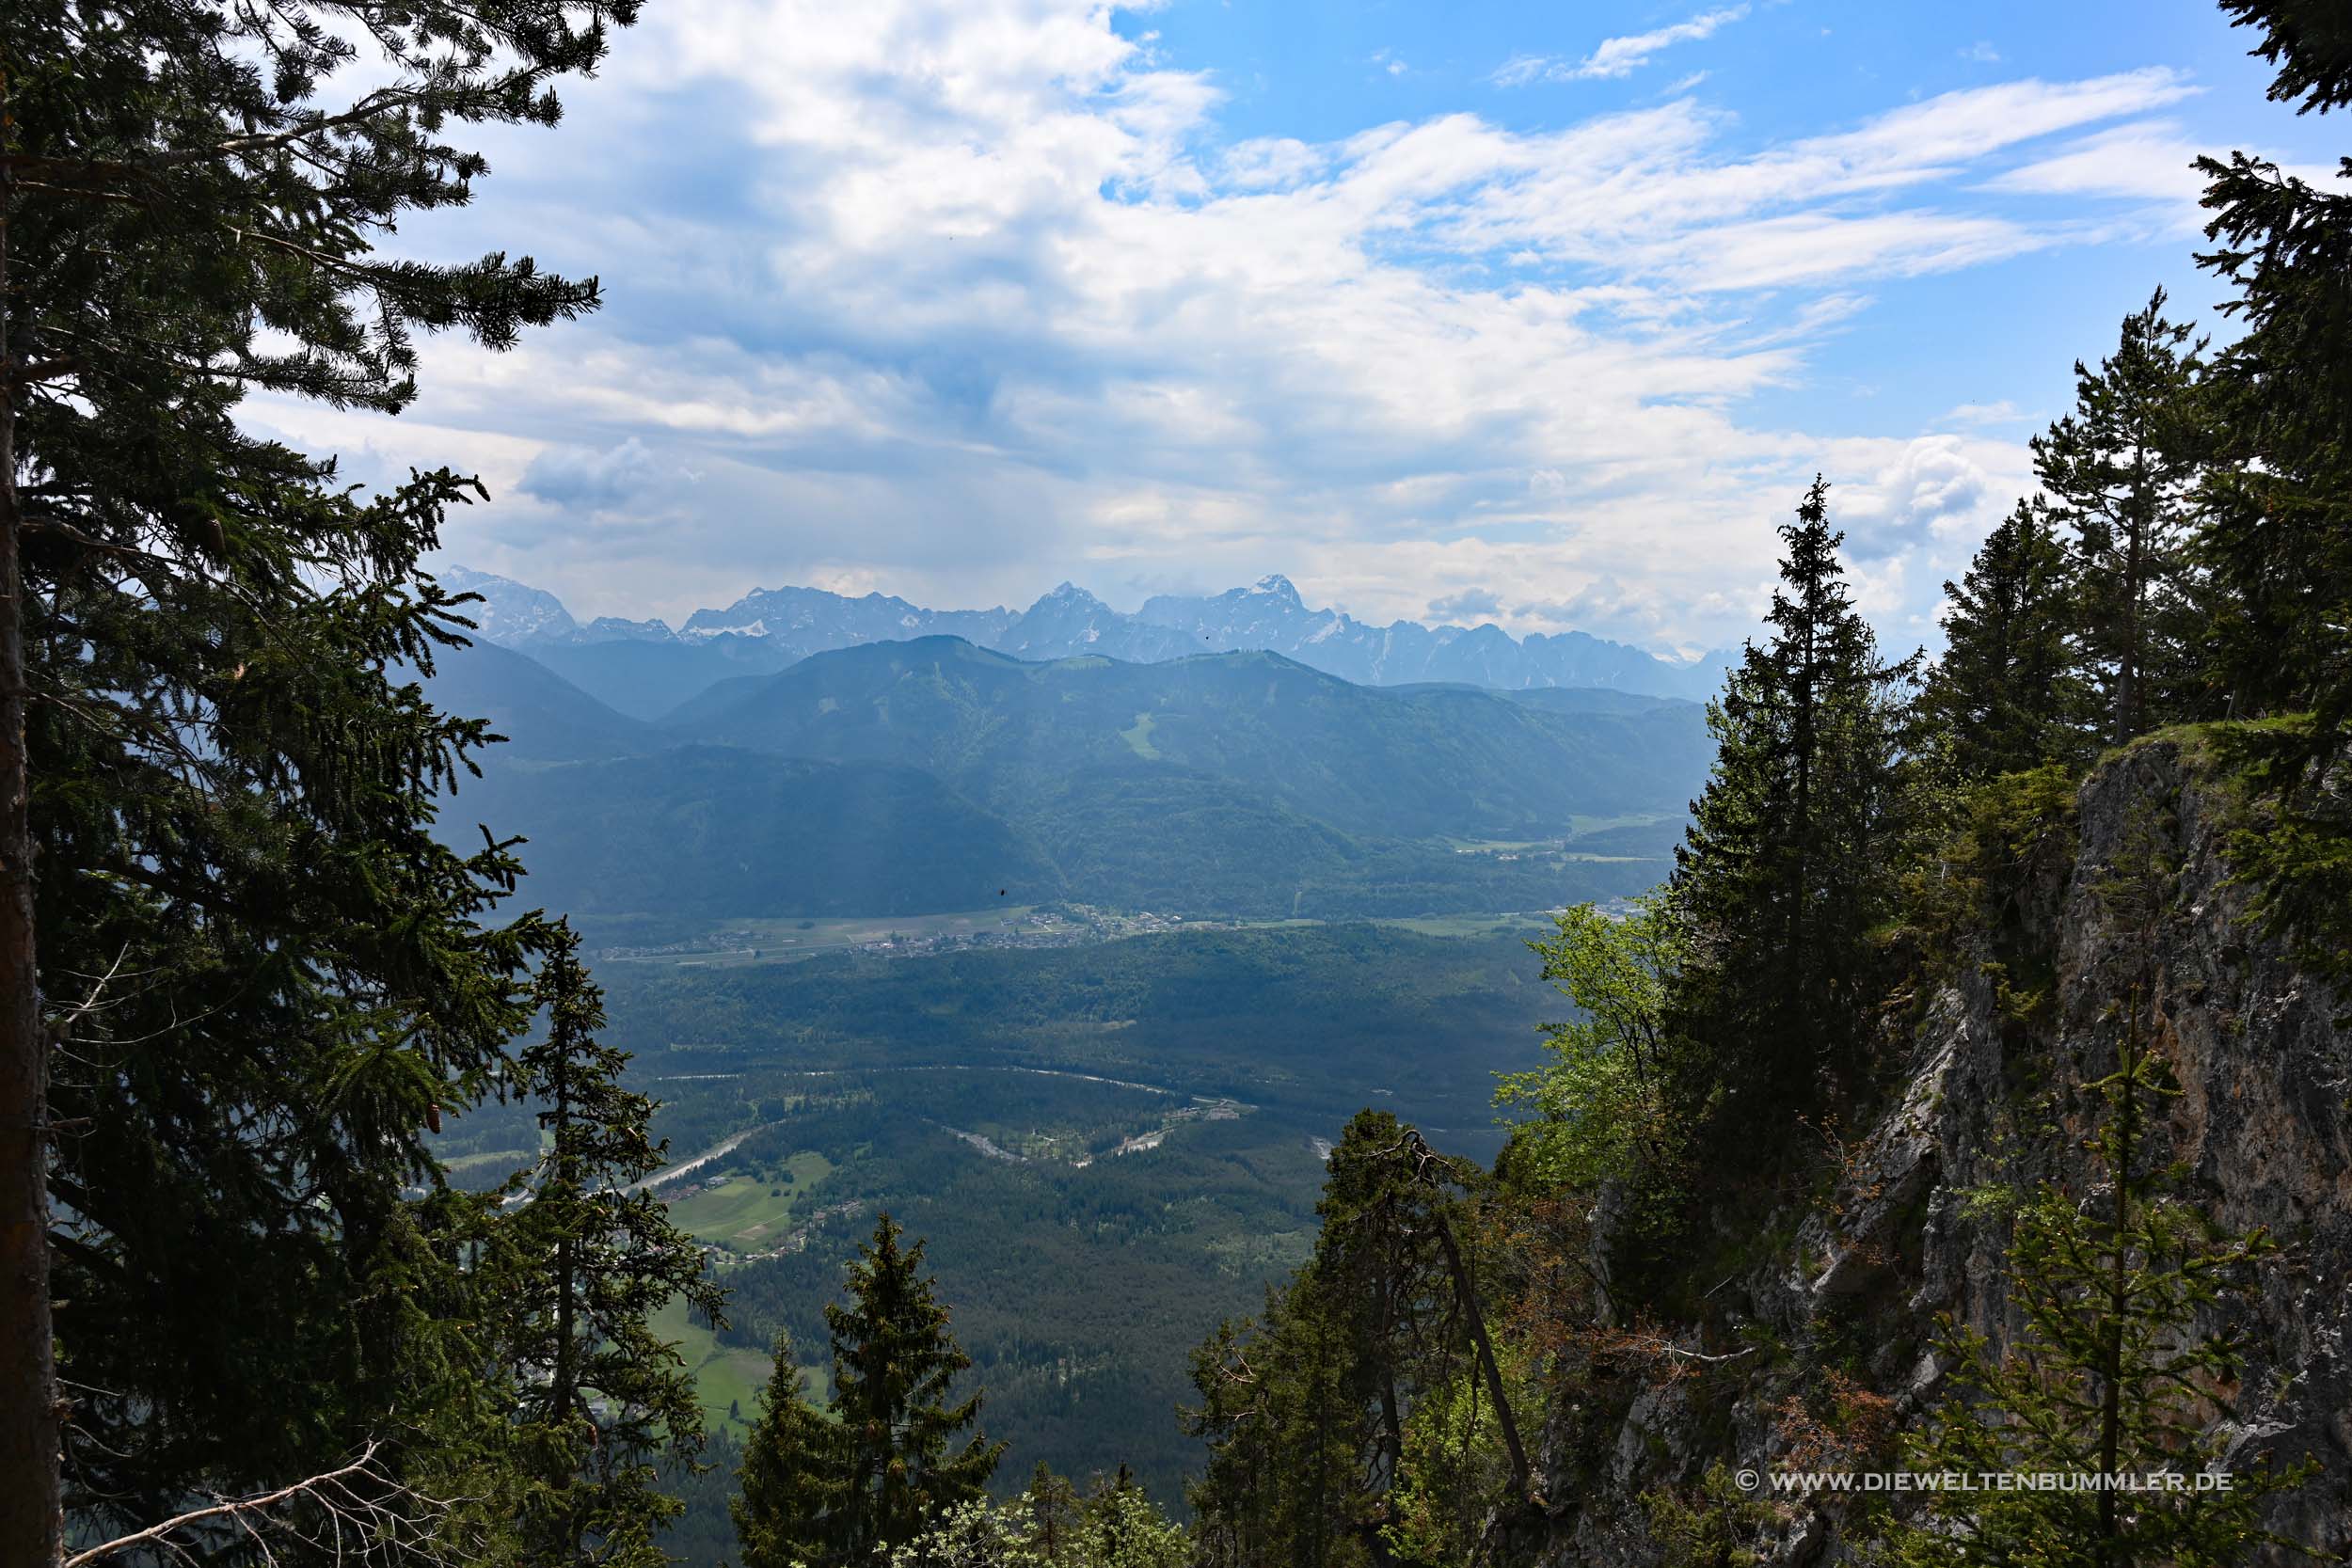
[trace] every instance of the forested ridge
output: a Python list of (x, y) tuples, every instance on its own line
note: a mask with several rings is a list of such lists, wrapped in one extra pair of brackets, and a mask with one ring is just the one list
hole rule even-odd
[[(1521, 909), (1635, 893), (1661, 876), (1685, 804), (1704, 778), (1710, 747), (1698, 704), (1607, 692), (1497, 692), (1456, 687), (1361, 688), (1264, 652), (1204, 654), (1151, 666), (1078, 657), (1033, 664), (939, 636), (819, 652), (777, 675), (719, 681), (657, 726), (628, 721), (518, 652), (482, 643), (437, 661), (424, 688), (438, 707), (490, 718), (506, 739), (444, 811), (450, 835), (485, 817), (530, 836), (528, 897), (583, 917), (914, 914), (1054, 899), (1190, 915), (1336, 918)], [(1657, 830), (1638, 842), (1589, 842), (1589, 824), (1647, 821)]]
[[(1107, 1447), (1080, 1473), (1003, 1474), (987, 1370), (1025, 1368), (1001, 1293), (961, 1322), (933, 1268), (970, 1240), (909, 1233), (915, 1203), (858, 1185), (856, 1113), (768, 1155), (834, 1150), (861, 1243), (790, 1251), (744, 1296), (648, 1180), (669, 1160), (630, 1052), (725, 1051), (753, 1013), (805, 1012), (812, 1050), (946, 1026), (1018, 979), (994, 954), (900, 971), (818, 964), (694, 987), (634, 978), (617, 1027), (571, 926), (516, 895), (529, 847), (437, 820), (495, 739), (485, 719), (437, 709), (422, 682), (468, 639), (468, 605), (421, 565), (479, 482), (446, 468), (377, 491), (238, 421), (250, 390), (390, 415), (413, 403), (421, 336), (460, 332), (487, 352), (596, 308), (600, 288), (500, 250), (442, 265), (388, 246), (403, 216), (462, 207), (488, 166), (469, 141), (490, 127), (557, 127), (562, 87), (625, 42), (636, 0), (221, 7), (199, 0), (30, 0), (0, 38), (0, 1563), (644, 1563), (718, 1553), (740, 1566), (1548, 1563), (2231, 1564), (2352, 1550), (2344, 1323), (2345, 987), (2352, 960), (2352, 198), (2239, 153), (2205, 160), (2208, 273), (2228, 293), (2217, 337), (2155, 293), (2111, 341), (2087, 323), (2074, 406), (2032, 444), (2037, 483), (1954, 584), (1940, 654), (1883, 647), (1855, 605), (1829, 481), (1793, 499), (1769, 616), (1706, 712), (1716, 758), (1667, 879), (1630, 909), (1569, 908), (1535, 951), (1565, 1015), (1495, 1095), (1509, 1133), (1490, 1165), (1387, 1109), (1362, 1110), (1330, 1150), (1312, 1234), (1260, 1167), (1229, 1163), (1219, 1224), (1304, 1260), (1187, 1354), (1187, 1507), (1165, 1508)], [(1260, 974), (1301, 961), (1263, 933), (1201, 933), (1153, 949), (1077, 950), (1032, 972), (1089, 1002), (1025, 1018), (1008, 991), (1004, 1062), (1069, 1065), (1063, 1023), (1201, 1034), (1187, 1096), (1263, 1054), (1203, 958)], [(2352, 28), (2323, 0), (2224, 0), (2289, 103), (2322, 116), (2352, 107)], [(1766, 1471), (2227, 1473), (2227, 1489), (1788, 1496)], [(1391, 1027), (1518, 1007), (1445, 990), (1487, 969), (1472, 952), (1424, 991), (1369, 973), (1387, 947), (1345, 927), (1317, 935), (1309, 997), (1357, 973)], [(694, 1380), (654, 1322), (682, 1311), (723, 1343), (774, 1346), (767, 1388), (713, 1440)], [(750, 746), (812, 725), (872, 763), (873, 713), (826, 714), (730, 706), (716, 733)], [(1097, 1235), (1167, 1235), (1180, 1223), (1122, 1178), (1052, 1212)], [(475, 1114), (517, 1139), (514, 1167), (458, 1182), (435, 1139)], [(1401, 1036), (1299, 1077), (1302, 1101), (1413, 1054)], [(1419, 725), (1438, 701), (1407, 698), (1381, 721)]]

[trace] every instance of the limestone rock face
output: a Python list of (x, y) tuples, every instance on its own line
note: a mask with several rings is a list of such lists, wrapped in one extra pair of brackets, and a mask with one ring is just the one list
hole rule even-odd
[[(1859, 1323), (1867, 1380), (1908, 1420), (1938, 1395), (1946, 1371), (1930, 1349), (1935, 1317), (1947, 1312), (2003, 1345), (2013, 1328), (2003, 1275), (2006, 1221), (1972, 1215), (1964, 1195), (1986, 1184), (2091, 1180), (2082, 1145), (2091, 1103), (2076, 1089), (2114, 1066), (2112, 1007), (2148, 957), (2110, 918), (2101, 893), (2136, 822), (2160, 832), (2179, 878), (2153, 948), (2156, 997), (2180, 1092), (2159, 1134), (2187, 1171), (2186, 1191), (2231, 1232), (2266, 1226), (2281, 1245), (2252, 1301), (2228, 1307), (2249, 1345), (2235, 1410), (2216, 1422), (2235, 1468), (2264, 1456), (2319, 1462), (2316, 1482), (2275, 1502), (2268, 1528), (2330, 1562), (2352, 1555), (2352, 998), (2334, 993), (2245, 922), (2246, 895), (2230, 884), (2219, 784), (2180, 742), (2141, 742), (2104, 766), (2080, 788), (2074, 860), (2027, 895), (2029, 935), (2050, 962), (2054, 998), (2029, 1026), (2004, 1009), (1994, 983), (1971, 968), (1927, 1001), (1908, 1042), (1907, 1078), (1891, 1109), (1848, 1154), (1839, 1189), (1825, 1207), (1790, 1218), (1787, 1253), (1743, 1280), (1745, 1315), (1788, 1346), (1729, 1400), (1712, 1443), (1697, 1439), (1689, 1399), (1641, 1399), (1630, 1404), (1602, 1473), (1571, 1467), (1563, 1433), (1547, 1433), (1552, 1527), (1536, 1560), (1558, 1565), (1655, 1563), (1660, 1548), (1637, 1527), (1645, 1489), (1691, 1484), (1709, 1463), (1761, 1468), (1775, 1463), (1775, 1410), (1837, 1325), (1851, 1347)], [(1749, 1544), (1767, 1563), (1829, 1563), (1853, 1560), (1833, 1515), (1793, 1505), (1756, 1524)]]

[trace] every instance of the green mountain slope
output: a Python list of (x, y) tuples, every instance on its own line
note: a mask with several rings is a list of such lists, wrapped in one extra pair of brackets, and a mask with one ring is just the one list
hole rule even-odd
[(620, 713), (530, 657), (485, 641), (437, 653), (433, 675), (422, 683), (432, 703), (445, 713), (489, 720), (491, 731), (507, 738), (485, 759), (494, 765), (524, 761), (568, 761), (635, 754), (675, 744), (661, 731)]
[(530, 656), (631, 718), (648, 721), (659, 719), (719, 682), (747, 675), (756, 678), (789, 662), (784, 654), (702, 642), (665, 642), (618, 641), (532, 646)]
[(474, 821), (527, 835), (525, 901), (574, 913), (695, 916), (904, 914), (1040, 901), (1063, 895), (1061, 874), (1033, 840), (920, 770), (888, 765), (789, 759), (723, 747), (692, 746), (649, 755), (548, 767), (502, 768), (462, 784), (443, 821), (470, 834)]
[[(1463, 686), (1360, 689), (1271, 654), (1227, 654), (1143, 666), (1090, 658), (1030, 664), (946, 637), (822, 653), (777, 674), (720, 681), (658, 727), (620, 715), (524, 655), (487, 644), (453, 652), (429, 685), (445, 710), (487, 716), (508, 737), (444, 811), (443, 832), (470, 842), (477, 823), (529, 838), (526, 897), (569, 913), (667, 918), (932, 913), (1055, 898), (1187, 915), (1324, 918), (1533, 909), (1641, 891), (1664, 875), (1684, 804), (1704, 777), (1708, 743), (1695, 705), (1612, 692), (1499, 694)], [(1595, 837), (1611, 821), (1638, 826)]]
[(1561, 711), (1467, 687), (1359, 688), (1271, 653), (1231, 653), (1141, 666), (1090, 658), (1027, 664), (952, 638), (934, 638), (822, 653), (765, 680), (733, 685), (734, 702), (696, 705), (672, 726), (680, 735), (796, 755), (898, 762), (941, 773), (977, 800), (1025, 815), (1083, 769), (1137, 763), (1219, 779), (1343, 832), (1413, 838), (1440, 834), (1488, 838), (1564, 833), (1571, 816), (1678, 809), (1705, 773), (1703, 710), (1682, 703)]

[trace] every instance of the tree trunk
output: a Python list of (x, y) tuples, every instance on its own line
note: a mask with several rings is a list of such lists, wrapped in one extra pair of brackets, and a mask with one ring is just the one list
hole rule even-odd
[(2136, 447), (2131, 516), (2127, 519), (2123, 643), (2118, 684), (2113, 742), (2120, 746), (2135, 738), (2140, 728), (2143, 601), (2145, 589), (2147, 534), (2153, 528), (2157, 500), (2147, 472), (2145, 441)]
[[(12, 172), (0, 168), (0, 1562), (45, 1566), (61, 1559), (60, 1413), (55, 1372), (49, 1275), (46, 1116), (47, 1044), (39, 995), (34, 917), (34, 847), (30, 826), (26, 666), (15, 432), (18, 357), (11, 350), (16, 328), (8, 299), (8, 210), (14, 197)], [(14, 145), (7, 81), (0, 76), (0, 150)]]
[(1532, 1471), (1484, 1322), (1474, 1286), (1451, 1227), (1441, 1213), (1436, 1216), (1436, 1226), (1473, 1340), (1511, 1463), (1518, 1501), (1528, 1501), (1533, 1495)]

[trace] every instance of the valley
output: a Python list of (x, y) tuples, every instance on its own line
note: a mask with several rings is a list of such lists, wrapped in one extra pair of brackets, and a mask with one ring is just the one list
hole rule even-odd
[[(654, 1124), (675, 1156), (652, 1181), (730, 1293), (727, 1326), (715, 1331), (674, 1310), (660, 1321), (694, 1371), (707, 1419), (739, 1436), (779, 1331), (811, 1370), (824, 1361), (823, 1303), (837, 1299), (844, 1267), (884, 1209), (922, 1238), (988, 1401), (982, 1424), (1014, 1445), (999, 1476), (1017, 1485), (1040, 1459), (1078, 1476), (1115, 1451), (1171, 1507), (1199, 1453), (1176, 1422), (1189, 1349), (1226, 1317), (1248, 1313), (1311, 1246), (1327, 1152), (1348, 1115), (1369, 1102), (1418, 1120), (1452, 1147), (1487, 1158), (1502, 1143), (1490, 1104), (1495, 1072), (1522, 1069), (1537, 1055), (1536, 1025), (1561, 1006), (1524, 943), (1540, 921), (1493, 915), (1426, 922), (1230, 924), (1057, 945), (892, 954), (862, 950), (881, 927), (861, 919), (787, 932), (837, 944), (787, 962), (707, 963), (682, 953), (602, 964), (612, 1041), (635, 1052), (629, 1082), (662, 1101)], [(489, 1107), (451, 1125), (443, 1143), (522, 1145), (520, 1109)], [(486, 1184), (512, 1167), (477, 1155), (451, 1161), (459, 1184)], [(903, 930), (961, 936), (969, 916)]]
[[(1013, 1485), (1040, 1460), (1077, 1475), (1114, 1450), (1170, 1506), (1199, 1457), (1176, 1420), (1189, 1348), (1295, 1267), (1311, 1243), (1326, 1157), (1349, 1114), (1375, 1103), (1481, 1159), (1502, 1147), (1491, 1103), (1497, 1073), (1526, 1069), (1560, 1003), (1525, 943), (1550, 929), (1546, 909), (1637, 894), (1665, 875), (1712, 746), (1697, 705), (1625, 691), (1357, 685), (1273, 652), (1169, 653), (1157, 662), (1014, 657), (953, 634), (802, 650), (763, 669), (745, 645), (636, 640), (678, 676), (716, 677), (660, 713), (622, 713), (559, 673), (600, 643), (507, 613), (506, 638), (446, 655), (429, 684), (438, 703), (487, 716), (503, 740), (442, 804), (452, 843), (479, 823), (529, 839), (521, 898), (571, 920), (598, 967), (612, 1044), (632, 1053), (631, 1085), (656, 1097), (672, 1164), (647, 1180), (730, 1298), (720, 1328), (666, 1314), (714, 1430), (739, 1434), (779, 1334), (816, 1382), (844, 1268), (883, 1211), (923, 1239), (987, 1402), (984, 1426), (1014, 1445), (999, 1478)], [(493, 1184), (535, 1140), (521, 1108), (484, 1106), (439, 1140), (457, 1185)]]
[[(1177, 1421), (1190, 1348), (1290, 1273), (1311, 1246), (1327, 1157), (1347, 1117), (1367, 1103), (1394, 1111), (1458, 1152), (1489, 1159), (1503, 1141), (1491, 1106), (1497, 1074), (1527, 1069), (1561, 1003), (1527, 945), (1560, 905), (1636, 895), (1665, 876), (1712, 751), (1698, 705), (1621, 690), (1357, 685), (1277, 653), (1165, 650), (1156, 662), (1011, 656), (914, 617), (913, 639), (798, 648), (788, 660), (723, 631), (680, 641), (596, 641), (494, 598), (505, 638), (447, 654), (429, 683), (437, 703), (487, 716), (503, 739), (443, 802), (443, 834), (523, 833), (522, 899), (570, 920), (593, 958), (631, 1085), (654, 1096), (672, 1163), (649, 1180), (730, 1299), (720, 1327), (665, 1313), (714, 1433), (739, 1439), (778, 1338), (821, 1387), (826, 1305), (882, 1212), (922, 1239), (986, 1402), (983, 1427), (1012, 1445), (998, 1480), (1014, 1486), (1041, 1461), (1080, 1477), (1113, 1451), (1169, 1507), (1200, 1456)], [(494, 1184), (536, 1140), (522, 1109), (485, 1105), (440, 1138), (453, 1183)], [(621, 712), (564, 677), (586, 657), (647, 661), (706, 684), (660, 711)], [(690, 1484), (685, 1540), (723, 1540), (712, 1499)]]

